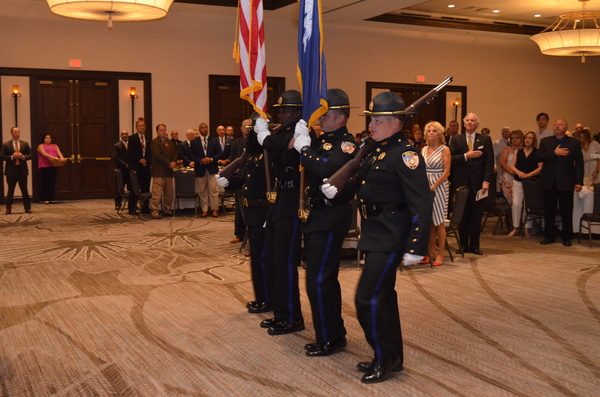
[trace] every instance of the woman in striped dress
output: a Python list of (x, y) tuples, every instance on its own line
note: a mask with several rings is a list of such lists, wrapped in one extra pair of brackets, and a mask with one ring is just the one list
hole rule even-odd
[(449, 189), (449, 185), (448, 178), (450, 173), (451, 161), (451, 156), (449, 148), (445, 145), (444, 128), (440, 123), (433, 121), (425, 125), (425, 135), (426, 143), (421, 152), (426, 164), (426, 170), (430, 188), (434, 195), (432, 221), (432, 225), (430, 235), (430, 256), (434, 261), (434, 266), (441, 266), (444, 260), (444, 250), (446, 242), (446, 232), (444, 221), (447, 216)]

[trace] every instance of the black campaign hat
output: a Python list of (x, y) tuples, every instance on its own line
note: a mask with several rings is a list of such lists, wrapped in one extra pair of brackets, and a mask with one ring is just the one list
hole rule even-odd
[(327, 92), (327, 99), (328, 109), (350, 109), (349, 99), (348, 95), (344, 91), (340, 89), (328, 89)]
[[(261, 116), (258, 112), (253, 112), (249, 119), (250, 119), (251, 122), (247, 125), (243, 126), (246, 128), (254, 128), (255, 124), (256, 124), (256, 120), (257, 120), (262, 117)], [(272, 123), (272, 119), (271, 115), (267, 112), (266, 114), (267, 118), (267, 122), (270, 126)]]
[(302, 100), (300, 92), (296, 90), (288, 90), (283, 92), (279, 98), (278, 103), (273, 105), (273, 107), (302, 107)]
[(398, 94), (388, 91), (376, 95), (369, 105), (369, 110), (363, 111), (364, 114), (370, 116), (394, 115), (409, 114), (409, 113), (405, 111), (405, 106), (402, 98)]

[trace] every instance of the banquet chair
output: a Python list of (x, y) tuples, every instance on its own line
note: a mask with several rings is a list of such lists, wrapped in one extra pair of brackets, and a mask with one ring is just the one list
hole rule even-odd
[(456, 241), (463, 258), (464, 258), (464, 251), (461, 245), (458, 231), (463, 217), (465, 207), (467, 202), (468, 190), (468, 186), (463, 186), (456, 189), (454, 196), (453, 210), (449, 225), (446, 228), (446, 248), (453, 263), (454, 260), (452, 250), (448, 242), (449, 237), (454, 237)]
[(196, 185), (195, 183), (196, 175), (194, 170), (181, 170), (177, 171), (174, 171), (175, 193), (175, 204), (173, 207), (173, 218), (175, 215), (175, 210), (180, 209), (180, 199), (195, 199), (195, 217), (197, 217), (198, 208), (200, 204), (200, 200), (196, 190)]
[(142, 208), (150, 201), (151, 197), (151, 192), (146, 192), (142, 193), (139, 184), (138, 176), (136, 171), (130, 169), (130, 179), (131, 187), (130, 191), (134, 193), (136, 198), (136, 210), (138, 213), (138, 217), (141, 217)]
[(524, 196), (524, 208), (526, 216), (524, 222), (524, 226), (521, 230), (521, 237), (524, 236), (525, 226), (528, 221), (537, 221), (540, 227), (538, 228), (541, 230), (542, 221), (544, 218), (544, 207), (543, 190), (538, 177), (533, 179), (523, 179), (522, 181)]
[(584, 220), (587, 224), (586, 228), (588, 233), (589, 247), (591, 248), (592, 241), (592, 237), (591, 226), (600, 226), (600, 182), (593, 185), (594, 190), (593, 213), (584, 213), (580, 219), (579, 228), (579, 237), (578, 242), (581, 243), (581, 239), (582, 229)]
[(124, 187), (123, 175), (121, 170), (117, 168), (117, 169), (114, 170), (115, 178), (117, 184), (118, 192), (120, 196), (121, 200), (121, 204), (117, 210), (117, 214), (118, 214), (123, 210), (129, 199), (129, 191), (126, 191)]

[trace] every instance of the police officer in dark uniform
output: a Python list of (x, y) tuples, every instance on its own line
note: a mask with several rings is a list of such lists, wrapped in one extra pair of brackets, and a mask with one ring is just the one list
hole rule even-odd
[(329, 89), (327, 93), (328, 112), (319, 118), (321, 130), (325, 133), (311, 142), (307, 125), (303, 119), (296, 125), (294, 146), (301, 155), (301, 163), (307, 172), (305, 192), (307, 199), (309, 214), (306, 222), (301, 225), (304, 236), (306, 271), (306, 287), (311, 306), (316, 338), (316, 343), (310, 343), (305, 346), (307, 356), (326, 356), (332, 354), (346, 346), (346, 331), (341, 315), (342, 307), (341, 290), (338, 278), (341, 248), (352, 220), (352, 207), (347, 200), (329, 199), (324, 196), (320, 189), (323, 179), (329, 177), (354, 157), (357, 143), (346, 127), (350, 106), (347, 94), (339, 89)]
[[(263, 148), (258, 142), (256, 133), (253, 129), (249, 132), (246, 147), (247, 156), (245, 163), (241, 165), (230, 181), (218, 174), (216, 176), (218, 184), (223, 187), (229, 187), (235, 189), (241, 189), (245, 224), (246, 224), (250, 248), (251, 269), (252, 279), (256, 300), (248, 302), (246, 306), (249, 313), (261, 313), (271, 311), (271, 298), (270, 289), (271, 281), (268, 277), (267, 270), (265, 239), (265, 230), (264, 226), (267, 216), (269, 202), (265, 194), (266, 190), (266, 175)], [(253, 128), (256, 121), (261, 116), (255, 111), (251, 116), (251, 124), (244, 128)]]
[[(400, 322), (395, 284), (397, 268), (402, 260), (405, 266), (411, 265), (421, 260), (427, 252), (433, 197), (429, 188), (423, 159), (416, 149), (410, 144), (401, 132), (403, 126), (404, 102), (398, 94), (383, 91), (374, 98), (365, 114), (371, 116), (370, 129), (377, 144), (362, 164), (353, 183), (349, 183), (340, 196), (356, 191), (358, 203), (362, 218), (362, 234), (357, 248), (366, 252), (365, 264), (358, 285), (355, 300), (358, 318), (369, 344), (375, 350), (373, 362), (359, 362), (358, 369), (366, 373), (361, 380), (365, 383), (373, 383), (385, 380), (392, 371), (401, 371), (403, 367), (403, 352)], [(321, 190), (331, 199), (337, 192), (337, 187), (324, 183)]]
[(270, 277), (273, 281), (271, 292), (274, 317), (261, 322), (261, 327), (268, 328), (268, 333), (272, 335), (286, 334), (303, 330), (305, 327), (300, 305), (298, 281), (298, 267), (300, 263), (300, 248), (301, 234), (299, 228), (298, 208), (299, 204), (299, 156), (291, 144), (296, 124), (301, 118), (302, 102), (300, 93), (295, 90), (288, 90), (283, 93), (274, 107), (278, 107), (278, 119), (282, 126), (273, 134), (269, 133), (267, 121), (261, 118), (256, 121), (255, 129), (259, 143), (268, 150), (271, 169), (272, 184), (276, 192), (276, 201), (269, 206), (266, 225), (266, 254)]

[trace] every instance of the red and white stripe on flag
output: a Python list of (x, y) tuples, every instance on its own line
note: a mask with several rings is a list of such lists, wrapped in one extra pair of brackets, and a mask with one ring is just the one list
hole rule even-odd
[(264, 37), (263, 12), (263, 0), (240, 0), (239, 5), (239, 33), (240, 77), (240, 97), (250, 102), (256, 111), (266, 118), (267, 96), (267, 80)]

